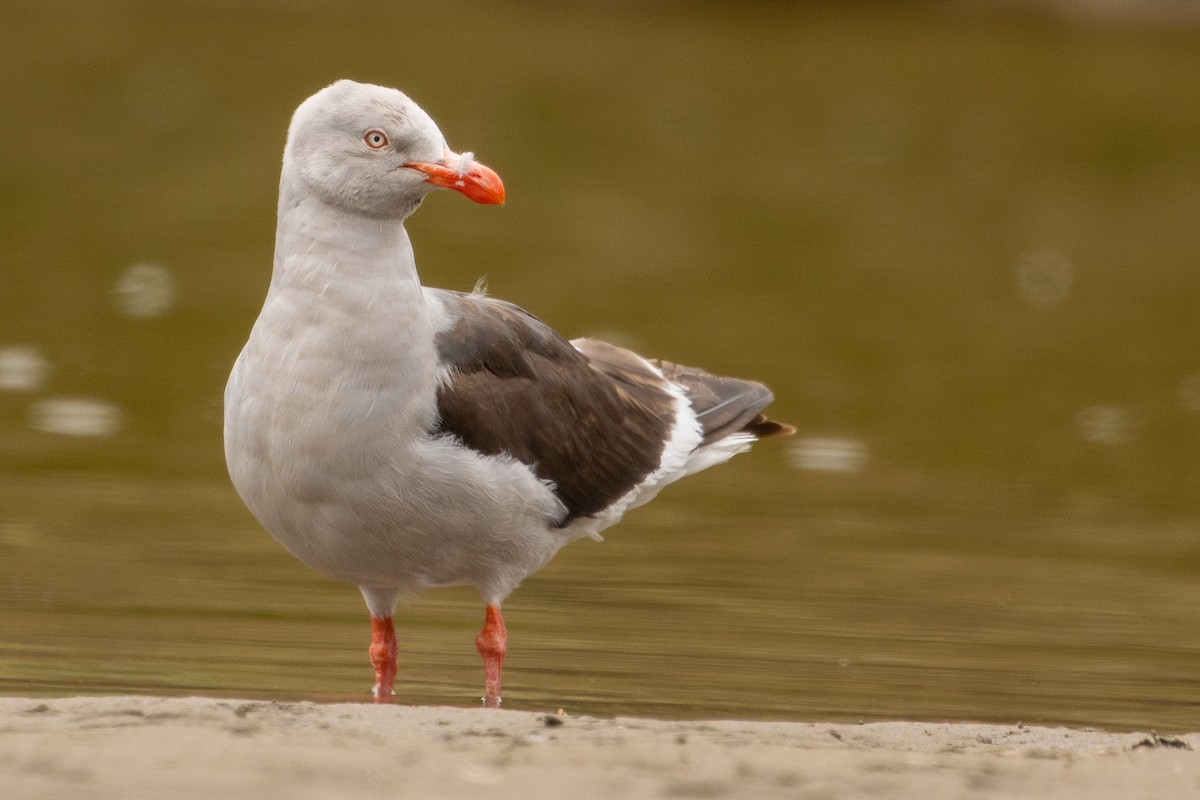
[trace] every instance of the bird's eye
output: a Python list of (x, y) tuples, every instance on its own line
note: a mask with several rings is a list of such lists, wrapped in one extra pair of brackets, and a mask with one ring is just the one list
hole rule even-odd
[(364, 135), (364, 141), (370, 149), (378, 150), (387, 146), (389, 142), (388, 138), (384, 132), (373, 128)]

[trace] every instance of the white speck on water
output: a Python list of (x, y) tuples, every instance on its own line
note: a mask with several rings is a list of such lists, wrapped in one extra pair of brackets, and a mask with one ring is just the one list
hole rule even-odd
[(1081, 436), (1087, 441), (1099, 444), (1116, 445), (1128, 443), (1135, 438), (1136, 420), (1132, 412), (1127, 408), (1117, 405), (1098, 404), (1084, 408), (1074, 418)]
[(1073, 287), (1075, 270), (1071, 260), (1063, 254), (1055, 250), (1045, 249), (1026, 254), (1017, 264), (1015, 274), (1018, 291), (1025, 300), (1033, 305), (1046, 306), (1057, 304), (1067, 299)]
[(128, 315), (143, 318), (150, 318), (162, 316), (173, 306), (176, 292), (175, 279), (171, 272), (158, 264), (141, 263), (129, 267), (118, 280), (114, 289), (119, 310)]
[(791, 465), (798, 470), (852, 473), (859, 472), (867, 463), (869, 456), (867, 445), (858, 439), (839, 437), (813, 437), (797, 440), (790, 450)]
[(1184, 378), (1180, 383), (1175, 393), (1178, 401), (1182, 407), (1190, 411), (1200, 413), (1200, 372)]
[(95, 398), (79, 397), (56, 397), (35, 402), (30, 409), (30, 424), (34, 429), (45, 432), (67, 435), (100, 437), (113, 435), (119, 431), (123, 424), (123, 414), (115, 405)]
[(16, 345), (0, 349), (0, 390), (29, 392), (39, 389), (43, 386), (50, 372), (50, 365), (42, 353), (32, 346)]

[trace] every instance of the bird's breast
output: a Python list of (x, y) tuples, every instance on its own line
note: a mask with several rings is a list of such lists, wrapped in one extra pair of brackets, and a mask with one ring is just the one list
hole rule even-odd
[(274, 292), (268, 299), (233, 370), (226, 392), (226, 452), (234, 483), (260, 520), (279, 515), (274, 507), (291, 502), (316, 503), (345, 494), (348, 486), (387, 469), (430, 429), (436, 414), (436, 367), (431, 334), (423, 327), (420, 307), (394, 308), (380, 297), (367, 297), (354, 304), (340, 292), (326, 292), (319, 302), (306, 302), (303, 293)]

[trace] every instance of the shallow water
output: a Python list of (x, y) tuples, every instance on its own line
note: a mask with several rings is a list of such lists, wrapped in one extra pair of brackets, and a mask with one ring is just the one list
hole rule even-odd
[[(219, 437), (222, 381), (255, 315), (268, 279), (279, 151), (291, 108), (319, 85), (343, 75), (406, 87), (439, 121), (452, 143), (498, 169), (510, 190), (507, 208), (483, 209), (451, 195), (433, 197), (409, 225), (427, 282), (465, 289), (486, 273), (493, 293), (523, 304), (566, 333), (604, 335), (648, 353), (764, 380), (777, 390), (775, 413), (800, 431), (672, 488), (597, 543), (572, 544), (507, 601), (506, 705), (577, 713), (845, 720), (911, 718), (1195, 729), (1200, 655), (1200, 330), (1197, 326), (1199, 227), (1200, 35), (1176, 31), (1057, 25), (956, 12), (713, 10), (453, 6), (363, 20), (347, 5), (261, 3), (216, 15), (204, 3), (165, 11), (154, 5), (4, 6), (0, 19), (15, 44), (0, 54), (9, 123), (0, 128), (0, 277), (0, 692), (23, 695), (121, 692), (359, 700), (369, 687), (366, 614), (356, 590), (323, 579), (289, 558), (243, 509), (224, 476)], [(404, 702), (474, 704), (483, 682), (473, 641), (483, 610), (471, 590), (440, 590), (413, 600), (398, 615)]]

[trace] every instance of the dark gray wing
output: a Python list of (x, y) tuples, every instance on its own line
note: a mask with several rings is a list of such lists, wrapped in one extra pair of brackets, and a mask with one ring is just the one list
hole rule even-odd
[(451, 325), (434, 338), (438, 354), (450, 377), (438, 390), (439, 432), (456, 436), (463, 444), (487, 455), (507, 454), (532, 467), (539, 477), (553, 482), (556, 494), (569, 511), (560, 525), (601, 511), (636, 486), (657, 467), (675, 419), (674, 400), (660, 376), (634, 355), (611, 346), (608, 360), (590, 358), (535, 317), (512, 304), (478, 295), (438, 290), (433, 290), (451, 318)]

